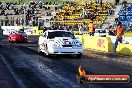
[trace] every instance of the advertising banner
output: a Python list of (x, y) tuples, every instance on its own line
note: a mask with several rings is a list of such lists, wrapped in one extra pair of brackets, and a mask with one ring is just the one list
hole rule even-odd
[(19, 26), (1, 26), (1, 27), (3, 30), (3, 34), (6, 35), (7, 35), (13, 31), (18, 30), (19, 30)]

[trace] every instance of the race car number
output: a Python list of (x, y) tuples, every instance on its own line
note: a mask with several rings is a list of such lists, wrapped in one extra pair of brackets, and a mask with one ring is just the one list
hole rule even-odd
[(45, 51), (46, 49), (47, 51), (47, 43), (42, 43), (41, 45)]

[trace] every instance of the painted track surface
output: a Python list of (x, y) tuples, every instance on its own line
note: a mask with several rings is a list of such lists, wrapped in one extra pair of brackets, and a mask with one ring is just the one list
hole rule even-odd
[(76, 76), (75, 77), (78, 67), (81, 65), (86, 70), (87, 74), (130, 74), (128, 75), (132, 76), (132, 66), (127, 65), (122, 63), (118, 63), (108, 60), (108, 61), (101, 59), (87, 58), (77, 59), (67, 56), (62, 56), (58, 57), (54, 56), (49, 58), (42, 55), (38, 55), (37, 50), (38, 45), (37, 44), (38, 36), (32, 36), (29, 38), (30, 42), (28, 43), (9, 43), (6, 38), (2, 41), (2, 43), (0, 47), (0, 52), (8, 62), (15, 73), (15, 75), (17, 75), (21, 81), (23, 86), (27, 88), (132, 88), (132, 82), (131, 82), (128, 84), (85, 84), (81, 85), (77, 83)]

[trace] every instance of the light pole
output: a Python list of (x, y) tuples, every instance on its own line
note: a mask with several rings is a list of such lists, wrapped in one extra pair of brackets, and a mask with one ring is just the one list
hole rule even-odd
[(24, 26), (26, 26), (26, 7), (25, 2), (23, 6), (24, 8)]

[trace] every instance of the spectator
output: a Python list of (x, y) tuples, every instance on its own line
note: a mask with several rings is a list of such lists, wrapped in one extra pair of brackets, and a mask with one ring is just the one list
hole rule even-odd
[(11, 18), (10, 23), (11, 26), (14, 26), (14, 20), (15, 19)]
[(79, 34), (82, 35), (83, 35), (83, 33), (84, 29), (82, 25), (79, 25)]
[(1, 15), (5, 15), (5, 11), (4, 9), (1, 11)]
[(90, 21), (89, 26), (88, 24), (89, 32), (89, 36), (94, 36), (95, 29), (93, 21)]
[(122, 4), (123, 8), (125, 8), (129, 5), (127, 5), (127, 1), (123, 1)]
[(45, 26), (43, 29), (43, 34), (47, 29)]
[(118, 42), (122, 43), (122, 37), (124, 34), (122, 24), (123, 23), (119, 22), (118, 23), (116, 31), (116, 39), (114, 48), (114, 52), (116, 52), (116, 49), (118, 45)]
[(24, 20), (22, 18), (18, 21), (20, 21), (20, 25), (23, 26)]
[(115, 21), (113, 25), (113, 30), (112, 30), (114, 33), (115, 35), (115, 31), (117, 27), (119, 20), (118, 18), (115, 18)]
[(30, 27), (31, 26), (33, 26), (33, 23), (31, 19), (29, 22)]
[(19, 14), (18, 8), (16, 8), (14, 9), (15, 15), (17, 15)]
[(118, 5), (120, 0), (115, 0), (115, 5)]
[(98, 0), (98, 2), (102, 8), (102, 0)]

